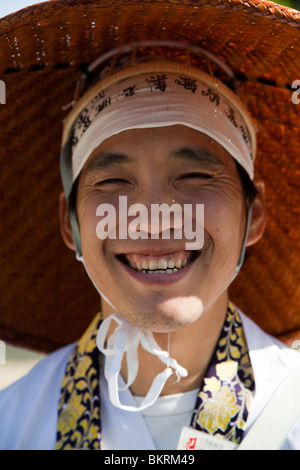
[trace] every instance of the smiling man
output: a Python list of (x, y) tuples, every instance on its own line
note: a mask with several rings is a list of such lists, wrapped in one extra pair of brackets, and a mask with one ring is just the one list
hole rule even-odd
[[(164, 331), (165, 327), (175, 329), (191, 324), (223, 295), (234, 276), (242, 247), (246, 226), (246, 213), (248, 204), (234, 160), (223, 148), (209, 137), (182, 125), (156, 129), (130, 130), (106, 140), (97, 150), (97, 154), (110, 150), (112, 154), (111, 162), (100, 168), (87, 169), (93, 160), (93, 154), (89, 159), (79, 179), (77, 198), (77, 209), (83, 258), (90, 274), (98, 286), (109, 299), (113, 298), (116, 309), (126, 317), (138, 314), (134, 321), (139, 326)], [(185, 250), (187, 239), (175, 240), (171, 234), (170, 240), (153, 239), (152, 224), (148, 224), (149, 238), (134, 240), (130, 238), (100, 241), (96, 235), (97, 209), (101, 204), (114, 203), (119, 220), (119, 195), (126, 196), (129, 205), (141, 203), (150, 208), (155, 204), (167, 203), (171, 207), (174, 202), (181, 206), (203, 204), (205, 209), (205, 244), (200, 251)], [(264, 226), (263, 203), (260, 196), (255, 201), (255, 214), (247, 241), (250, 245), (260, 237)], [(199, 159), (197, 153), (204, 148), (215, 154), (214, 161)], [(159, 262), (175, 271), (160, 273)], [(69, 246), (75, 250), (70, 229), (66, 240)], [(119, 155), (122, 150), (124, 161), (116, 163), (114, 155)], [(178, 304), (181, 296), (186, 308)], [(128, 292), (133, 293), (128, 299)]]
[[(128, 130), (104, 141), (89, 158), (80, 176), (77, 191), (77, 210), (83, 259), (86, 267), (97, 288), (110, 302), (102, 302), (103, 319), (116, 311), (133, 325), (154, 332), (157, 340), (165, 349), (169, 347), (173, 356), (189, 371), (187, 376), (177, 384), (172, 377), (163, 388), (163, 394), (199, 389), (222, 328), (227, 310), (228, 296), (227, 289), (235, 275), (245, 237), (247, 212), (249, 206), (236, 165), (232, 156), (210, 137), (183, 125), (177, 125), (158, 128)], [(120, 194), (127, 197), (129, 204), (142, 203), (148, 207), (156, 203), (174, 203), (195, 205), (201, 202), (205, 208), (205, 240), (201, 251), (185, 250), (186, 240), (163, 239), (134, 240), (99, 240), (96, 234), (96, 210), (99, 205), (114, 202), (118, 212), (118, 199)], [(246, 243), (250, 245), (261, 236), (265, 222), (263, 190), (255, 199), (251, 221)], [(139, 375), (130, 388), (137, 395), (144, 396), (154, 377), (163, 366), (157, 361), (146, 367), (140, 358)], [(66, 198), (62, 195), (62, 226), (64, 239), (71, 249), (75, 249), (72, 229), (69, 223)], [(94, 159), (107, 154), (109, 150), (111, 159), (105, 159), (105, 164), (93, 165)], [(152, 359), (141, 349), (146, 365)], [(147, 227), (151, 235), (151, 222)]]
[[(248, 436), (256, 435), (256, 425), (276, 390), (291, 372), (299, 375), (300, 355), (264, 332), (230, 301), (228, 290), (243, 265), (245, 250), (262, 238), (266, 224), (265, 184), (254, 179), (254, 164), (256, 156), (256, 129), (250, 114), (236, 93), (223, 82), (232, 84), (232, 73), (217, 56), (191, 44), (157, 40), (126, 44), (99, 55), (78, 82), (72, 109), (64, 122), (60, 167), (63, 186), (59, 204), (61, 234), (67, 247), (74, 251), (99, 295), (101, 310), (79, 341), (52, 354), (19, 383), (4, 391), (0, 397), (0, 409), (6, 425), (0, 431), (1, 448), (94, 449), (111, 450), (138, 449), (151, 450), (244, 448)], [(300, 431), (297, 411), (290, 424), (289, 413), (284, 412), (281, 430), (265, 441), (265, 432), (258, 428), (256, 439), (250, 448), (300, 448)], [(162, 212), (153, 217), (153, 210), (159, 207)], [(228, 80), (216, 78), (225, 74)]]

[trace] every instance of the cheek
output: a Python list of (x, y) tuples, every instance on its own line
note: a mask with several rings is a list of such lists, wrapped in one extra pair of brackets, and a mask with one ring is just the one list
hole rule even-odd
[(80, 233), (82, 248), (83, 252), (93, 247), (102, 241), (97, 236), (97, 225), (99, 221), (99, 217), (97, 217), (97, 208), (98, 206), (97, 201), (91, 198), (85, 198), (78, 206), (78, 213)]
[(215, 245), (219, 244), (222, 245), (222, 249), (234, 249), (235, 247), (239, 248), (244, 235), (245, 225), (245, 214), (241, 198), (237, 196), (235, 200), (220, 196), (217, 196), (204, 202), (204, 216), (205, 230), (208, 235), (214, 241)]

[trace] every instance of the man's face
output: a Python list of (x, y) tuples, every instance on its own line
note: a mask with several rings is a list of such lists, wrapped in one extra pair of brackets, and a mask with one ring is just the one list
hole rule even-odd
[[(192, 323), (224, 296), (233, 277), (238, 261), (245, 230), (245, 201), (240, 181), (233, 158), (217, 143), (207, 136), (197, 131), (179, 125), (166, 128), (130, 130), (109, 138), (96, 149), (85, 164), (79, 180), (77, 203), (83, 257), (88, 271), (97, 286), (123, 316), (137, 326), (159, 332), (172, 331)], [(150, 210), (152, 204), (186, 204), (204, 204), (204, 244), (201, 250), (186, 250), (186, 239), (178, 240), (171, 235), (170, 239), (155, 239), (151, 237), (151, 224), (149, 219), (149, 239), (101, 239), (97, 237), (96, 228), (100, 218), (95, 214), (99, 205), (110, 204), (116, 208), (117, 231), (119, 214), (119, 196), (126, 196), (128, 207), (136, 203), (145, 205)], [(148, 273), (152, 268), (178, 267), (176, 272)], [(103, 308), (105, 317), (110, 310), (105, 302)]]

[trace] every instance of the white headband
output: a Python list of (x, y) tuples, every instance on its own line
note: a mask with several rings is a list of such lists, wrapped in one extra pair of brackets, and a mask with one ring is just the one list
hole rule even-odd
[(150, 64), (147, 71), (143, 66), (134, 68), (134, 73), (125, 70), (125, 75), (117, 73), (112, 83), (90, 90), (84, 108), (81, 102), (81, 111), (77, 117), (73, 126), (72, 166), (74, 182), (93, 150), (108, 138), (121, 132), (130, 129), (163, 127), (179, 124), (195, 129), (209, 136), (216, 141), (230, 153), (241, 165), (253, 180), (255, 149), (256, 144), (254, 127), (251, 120), (237, 97), (218, 80), (192, 67), (181, 65), (175, 69), (174, 64), (163, 64)]

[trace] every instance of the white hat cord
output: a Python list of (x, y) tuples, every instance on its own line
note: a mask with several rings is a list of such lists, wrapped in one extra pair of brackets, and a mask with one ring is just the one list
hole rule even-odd
[[(151, 331), (145, 330), (133, 325), (120, 315), (115, 313), (103, 320), (98, 331), (96, 341), (97, 347), (105, 355), (104, 374), (108, 384), (109, 397), (113, 405), (123, 410), (130, 411), (141, 411), (149, 407), (155, 403), (170, 376), (175, 372), (178, 382), (182, 377), (186, 377), (188, 373), (186, 369), (178, 364), (174, 358), (171, 358), (169, 352), (162, 350), (155, 340)], [(155, 356), (166, 365), (165, 369), (155, 377), (145, 397), (140, 406), (135, 407), (122, 404), (120, 400), (119, 392), (128, 388), (132, 385), (136, 378), (139, 371), (138, 350), (140, 344), (146, 351)], [(125, 353), (126, 355), (128, 375), (127, 381), (122, 388), (119, 384), (119, 380), (122, 363)], [(103, 293), (99, 289), (91, 277), (86, 267), (83, 257), (78, 256), (77, 259), (82, 262), (89, 276), (99, 293), (112, 307), (116, 312), (116, 309)], [(113, 319), (118, 325), (111, 336), (106, 340), (109, 328)]]
[[(105, 356), (104, 374), (108, 384), (109, 395), (113, 405), (121, 409), (129, 411), (140, 411), (145, 409), (152, 405), (158, 398), (168, 378), (172, 375), (174, 370), (179, 381), (181, 377), (187, 376), (187, 371), (178, 364), (176, 360), (170, 357), (168, 352), (162, 350), (156, 342), (151, 332), (138, 328), (117, 314), (113, 314), (105, 319), (99, 329), (96, 342), (99, 349)], [(147, 351), (160, 359), (167, 366), (164, 371), (160, 373), (155, 377), (147, 394), (139, 407), (129, 406), (121, 404), (119, 395), (119, 391), (125, 390), (131, 386), (137, 375), (139, 366), (138, 357), (138, 349), (139, 343)], [(119, 376), (123, 358), (126, 352), (127, 358), (128, 378), (124, 387), (119, 386)], [(114, 320), (119, 324), (112, 335), (108, 339), (106, 347), (105, 340), (108, 329), (112, 320)]]

